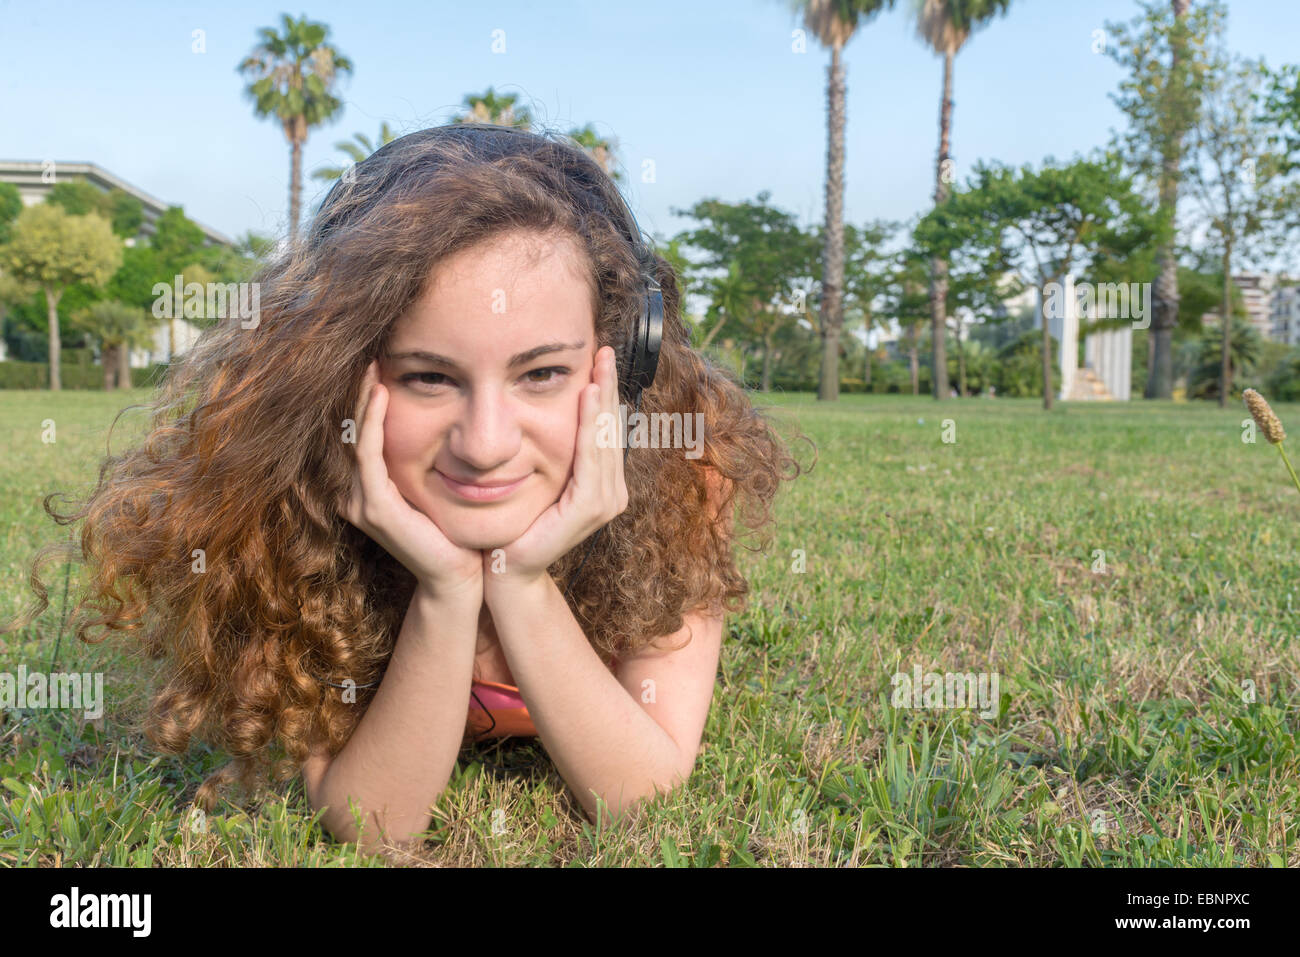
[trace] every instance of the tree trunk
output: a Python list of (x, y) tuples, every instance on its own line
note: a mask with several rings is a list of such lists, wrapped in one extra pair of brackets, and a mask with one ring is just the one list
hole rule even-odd
[[(931, 264), (931, 281), (930, 298), (932, 331), (933, 381), (934, 398), (941, 401), (948, 398), (949, 384), (947, 376), (945, 332), (946, 328), (946, 306), (948, 263), (940, 257), (933, 257)], [(935, 203), (938, 207), (948, 198), (948, 186), (944, 179), (949, 153), (952, 100), (952, 76), (954, 56), (951, 50), (945, 51), (940, 120), (940, 137), (936, 171)]]
[(959, 394), (962, 398), (967, 397), (968, 392), (967, 387), (966, 368), (962, 334), (963, 324), (959, 319), (957, 329), (956, 344), (958, 364)]
[(1040, 311), (1042, 327), (1042, 366), (1044, 381), (1044, 409), (1050, 411), (1052, 407), (1053, 392), (1052, 387), (1051, 367), (1052, 355), (1049, 319), (1046, 308), (1047, 301), (1046, 282), (1040, 286)]
[[(1173, 377), (1172, 337), (1177, 321), (1179, 297), (1175, 240), (1178, 183), (1184, 130), (1175, 131), (1166, 141), (1158, 185), (1159, 200), (1158, 215), (1160, 223), (1168, 230), (1156, 251), (1157, 275), (1154, 291), (1153, 320), (1149, 333), (1149, 372), (1145, 398), (1172, 399)], [(1171, 59), (1167, 89), (1179, 82), (1186, 57), (1185, 41), (1176, 27), (1171, 44)], [(1176, 24), (1185, 21), (1190, 0), (1171, 0)]]
[(872, 350), (868, 347), (865, 352), (864, 371), (863, 379), (867, 391), (870, 391), (872, 371)]
[(101, 348), (100, 358), (103, 374), (104, 391), (113, 391), (117, 364), (116, 358), (118, 347), (112, 344), (104, 343)]
[(132, 387), (132, 383), (130, 369), (130, 343), (123, 343), (119, 348), (118, 387), (128, 389)]
[(1232, 243), (1226, 242), (1222, 261), (1223, 275), (1222, 306), (1221, 310), (1222, 338), (1221, 367), (1219, 405), (1222, 408), (1226, 407), (1232, 381), (1230, 358), (1232, 318), (1231, 311), (1231, 259)]
[(51, 391), (61, 391), (61, 375), (60, 371), (61, 351), (57, 305), (62, 292), (57, 292), (50, 286), (44, 287), (47, 303), (48, 338), (50, 367), (49, 374), (49, 387)]
[(771, 368), (772, 334), (770, 333), (763, 336), (762, 343), (762, 367), (760, 383), (760, 391), (764, 393), (770, 392), (771, 380)]
[(297, 241), (300, 210), (301, 176), (302, 154), (302, 140), (295, 135), (291, 140), (291, 163), (289, 224), (290, 239), (291, 243)]
[(919, 322), (910, 327), (910, 364), (912, 391), (913, 396), (919, 395), (919, 365), (918, 356)]
[(821, 302), (821, 326), (823, 343), (818, 397), (819, 401), (837, 401), (839, 392), (838, 371), (840, 326), (842, 322), (842, 295), (844, 268), (843, 214), (845, 111), (845, 79), (839, 44), (832, 46), (828, 93), (828, 140), (823, 294)]
[(701, 342), (697, 349), (702, 351), (707, 347), (726, 322), (727, 317), (725, 314), (720, 316), (718, 320)]

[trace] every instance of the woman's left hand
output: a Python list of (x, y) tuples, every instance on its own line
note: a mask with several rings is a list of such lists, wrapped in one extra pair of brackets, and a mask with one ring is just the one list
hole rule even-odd
[[(550, 565), (626, 509), (629, 500), (624, 478), (623, 441), (618, 405), (617, 373), (613, 348), (605, 345), (595, 355), (592, 382), (585, 386), (579, 402), (579, 418), (572, 474), (563, 494), (515, 541), (501, 550), (484, 550), (484, 596), (499, 584), (535, 582), (544, 578)], [(611, 421), (616, 440), (598, 443), (598, 424), (601, 437), (609, 435)], [(613, 417), (599, 422), (604, 412)]]

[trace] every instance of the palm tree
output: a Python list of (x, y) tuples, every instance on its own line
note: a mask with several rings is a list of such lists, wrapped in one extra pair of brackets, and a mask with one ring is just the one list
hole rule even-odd
[(602, 137), (596, 132), (593, 125), (589, 123), (581, 129), (573, 128), (568, 135), (573, 141), (587, 152), (615, 182), (621, 182), (623, 178), (622, 173), (616, 169), (611, 169), (613, 156), (613, 150), (617, 147), (617, 142)]
[(330, 31), (328, 25), (308, 21), (305, 16), (296, 21), (287, 14), (281, 14), (283, 34), (268, 27), (261, 28), (259, 43), (236, 69), (253, 81), (244, 91), (255, 103), (256, 116), (263, 117), (274, 114), (281, 124), (291, 150), (289, 224), (290, 242), (297, 238), (302, 179), (301, 167), (302, 147), (310, 129), (336, 117), (343, 103), (330, 93), (340, 73), (353, 71), (352, 62), (324, 40)]
[(464, 112), (452, 118), (452, 124), (471, 123), (484, 123), (528, 130), (532, 127), (532, 117), (527, 107), (516, 108), (517, 94), (498, 95), (490, 86), (484, 94), (467, 94), (463, 101)]
[[(913, 0), (912, 10), (919, 37), (938, 54), (944, 56), (943, 87), (940, 112), (939, 145), (936, 167), (935, 206), (945, 203), (949, 193), (948, 186), (951, 176), (949, 152), (952, 108), (952, 79), (954, 58), (972, 33), (998, 15), (1005, 13), (1011, 0)], [(931, 262), (930, 303), (934, 370), (947, 370), (945, 336), (947, 314), (947, 261), (937, 256)], [(934, 398), (942, 400), (949, 396), (946, 373), (934, 376)]]
[[(385, 120), (381, 125), (378, 142), (374, 145), (364, 134), (356, 133), (353, 138), (356, 142), (348, 141), (341, 141), (335, 144), (336, 148), (348, 154), (354, 165), (361, 163), (378, 148), (392, 141), (396, 138), (388, 124)], [(313, 178), (324, 181), (334, 181), (344, 176), (349, 166), (328, 167), (317, 170), (312, 173)]]
[(846, 88), (841, 51), (859, 27), (884, 9), (893, 7), (894, 0), (793, 0), (792, 9), (803, 16), (804, 28), (831, 50), (831, 62), (828, 73), (828, 135), (824, 272), (820, 317), (822, 340), (822, 353), (818, 400), (837, 401), (839, 392), (838, 362), (840, 333), (843, 325), (843, 294), (845, 259), (843, 218), (845, 103)]

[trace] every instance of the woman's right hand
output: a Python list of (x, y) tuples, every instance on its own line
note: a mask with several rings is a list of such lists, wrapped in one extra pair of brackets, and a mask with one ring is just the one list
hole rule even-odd
[(426, 587), (435, 595), (482, 592), (482, 554), (479, 550), (463, 548), (451, 542), (433, 520), (410, 504), (389, 476), (383, 456), (384, 423), (389, 391), (379, 382), (378, 361), (373, 361), (364, 376), (356, 420), (359, 430), (351, 495), (341, 503), (340, 511), (347, 520), (364, 532), (416, 576), (420, 586)]

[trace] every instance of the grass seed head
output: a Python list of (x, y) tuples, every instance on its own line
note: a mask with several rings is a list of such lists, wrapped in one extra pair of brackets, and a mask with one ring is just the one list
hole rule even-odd
[(1242, 394), (1246, 405), (1258, 427), (1269, 442), (1276, 445), (1284, 441), (1285, 433), (1282, 424), (1263, 396), (1255, 390), (1247, 388)]

